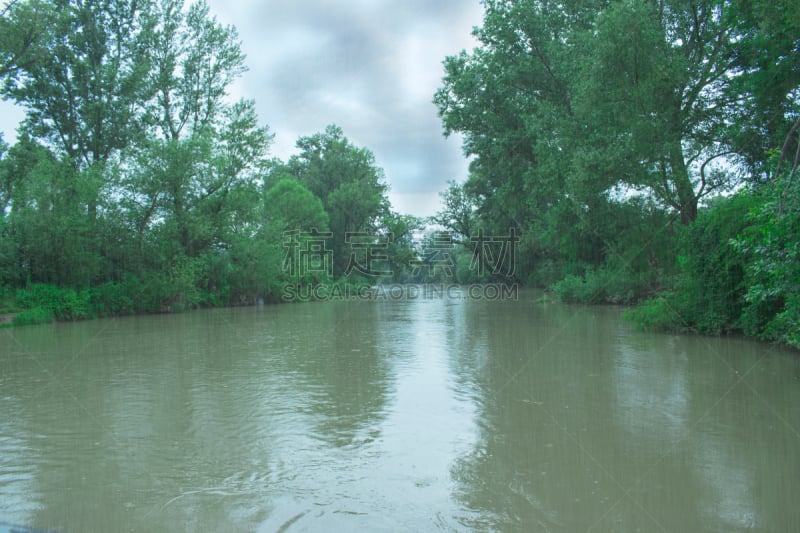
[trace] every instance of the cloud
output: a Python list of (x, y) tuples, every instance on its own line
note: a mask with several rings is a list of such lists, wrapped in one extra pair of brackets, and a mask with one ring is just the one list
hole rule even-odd
[(210, 7), (221, 21), (237, 26), (246, 53), (249, 70), (238, 88), (239, 96), (255, 99), (260, 118), (277, 134), (274, 154), (284, 159), (295, 152), (294, 143), (299, 136), (312, 134), (332, 123), (339, 125), (351, 141), (374, 152), (378, 163), (384, 170), (394, 195), (405, 195), (410, 198), (426, 194), (436, 196), (450, 179), (462, 180), (466, 177), (467, 163), (461, 153), (460, 138), (443, 139), (441, 123), (431, 101), (434, 92), (441, 84), (443, 58), (475, 45), (469, 32), (481, 22), (482, 9), (477, 0), (413, 1), (288, 1), (224, 3), (220, 0), (213, 0)]

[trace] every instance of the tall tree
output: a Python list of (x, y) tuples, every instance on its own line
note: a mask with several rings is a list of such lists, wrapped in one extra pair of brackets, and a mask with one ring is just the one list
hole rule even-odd
[(225, 98), (231, 85), (246, 69), (237, 31), (231, 26), (223, 26), (210, 14), (208, 4), (203, 1), (193, 3), (186, 10), (183, 0), (162, 0), (157, 10), (158, 16), (153, 41), (153, 73), (152, 82), (156, 97), (150, 110), (163, 138), (167, 140), (178, 140), (216, 125), (225, 106)]
[(130, 144), (143, 131), (143, 107), (151, 95), (148, 82), (151, 17), (150, 2), (137, 0), (32, 0), (17, 9), (44, 11), (49, 23), (39, 28), (25, 55), (25, 60), (9, 73), (3, 94), (26, 109), (25, 126), (33, 136), (41, 139), (70, 162), (80, 177), (90, 182), (98, 191), (88, 197), (86, 209), (91, 219), (95, 217), (104, 166), (113, 155)]
[(733, 90), (745, 95), (743, 113), (733, 125), (737, 149), (743, 153), (754, 174), (763, 180), (774, 177), (781, 167), (772, 164), (766, 155), (777, 150), (784, 163), (791, 166), (794, 155), (793, 144), (800, 136), (800, 19), (800, 5), (790, 0), (757, 1), (747, 0), (734, 0), (726, 14), (726, 21), (732, 26), (737, 37), (735, 45), (735, 62), (739, 74), (732, 82)]
[(68, 285), (85, 285), (95, 278), (102, 266), (97, 257), (89, 222), (85, 214), (86, 197), (94, 192), (77, 186), (76, 169), (24, 134), (0, 162), (0, 176), (4, 176), (8, 194), (3, 215), (5, 225), (2, 239), (12, 245), (6, 247), (5, 265), (0, 266), (0, 270), (6, 270), (5, 282), (20, 284), (28, 279), (35, 282), (45, 282)]
[(695, 220), (699, 198), (726, 185), (723, 158), (732, 161), (739, 152), (727, 128), (732, 119), (740, 115), (742, 98), (731, 83), (738, 71), (734, 47), (738, 38), (727, 21), (728, 3), (709, 0), (688, 3), (681, 0), (634, 0), (630, 2), (527, 1), (511, 2), (486, 0), (484, 26), (475, 33), (482, 44), (472, 52), (446, 58), (444, 86), (434, 96), (447, 133), (464, 132), (466, 153), (478, 156), (473, 165), (474, 180), (483, 181), (487, 202), (498, 195), (519, 224), (567, 198), (591, 210), (593, 200), (616, 185), (642, 190), (679, 212), (683, 223)]
[(286, 171), (295, 177), (322, 201), (323, 206), (328, 214), (334, 257), (334, 275), (341, 275), (345, 270), (350, 258), (350, 251), (346, 244), (347, 233), (364, 232), (377, 235), (381, 218), (388, 213), (387, 187), (385, 183), (382, 170), (376, 166), (374, 155), (367, 149), (353, 146), (339, 127), (331, 125), (324, 132), (301, 138), (296, 143), (301, 152), (289, 160)]
[(149, 83), (154, 98), (147, 102), (148, 130), (146, 139), (131, 149), (132, 169), (122, 183), (126, 202), (131, 208), (132, 224), (140, 236), (159, 219), (160, 247), (163, 252), (194, 257), (225, 240), (225, 234), (244, 225), (235, 219), (246, 212), (253, 219), (258, 198), (256, 183), (261, 164), (272, 138), (267, 128), (259, 126), (253, 102), (245, 100), (230, 103), (226, 97), (232, 82), (244, 72), (244, 55), (235, 28), (221, 25), (211, 14), (205, 2), (194, 3), (185, 9), (183, 0), (164, 0), (159, 5), (154, 16)]

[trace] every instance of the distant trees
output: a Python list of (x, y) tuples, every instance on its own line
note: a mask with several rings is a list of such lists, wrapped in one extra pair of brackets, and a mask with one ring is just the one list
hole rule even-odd
[(446, 190), (440, 194), (443, 206), (431, 219), (433, 223), (446, 229), (452, 233), (455, 239), (462, 241), (467, 240), (476, 234), (478, 218), (475, 212), (476, 207), (474, 198), (467, 192), (463, 186), (454, 181), (450, 181)]

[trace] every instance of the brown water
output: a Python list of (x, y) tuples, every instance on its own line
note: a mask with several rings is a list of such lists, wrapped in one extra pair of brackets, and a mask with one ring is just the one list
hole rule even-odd
[(686, 531), (800, 531), (800, 358), (796, 353), (742, 340), (639, 333), (622, 321), (620, 309), (539, 303), (536, 294), (521, 292), (518, 301), (482, 301), (452, 298), (403, 301), (303, 304), (219, 310), (0, 330), (0, 521), (63, 532), (162, 531)]

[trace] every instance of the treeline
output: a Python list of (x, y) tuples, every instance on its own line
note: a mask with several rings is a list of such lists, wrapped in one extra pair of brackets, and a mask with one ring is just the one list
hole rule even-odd
[(552, 1), (546, 0), (486, 1), (483, 25), (474, 31), (479, 46), (446, 59), (443, 84), (434, 97), (447, 134), (463, 133), (465, 154), (473, 157), (468, 180), (463, 185), (451, 184), (437, 221), (455, 232), (505, 234), (513, 227), (521, 236), (515, 273), (521, 281), (549, 288), (564, 301), (639, 304), (627, 316), (644, 327), (708, 333), (739, 332), (800, 347), (800, 192), (796, 176), (800, 151), (800, 4), (794, 1), (706, 0)]
[[(297, 141), (298, 154), (284, 162), (268, 156), (273, 135), (258, 123), (252, 100), (230, 101), (227, 95), (232, 83), (245, 71), (245, 61), (235, 29), (219, 24), (203, 1), (185, 7), (183, 0), (113, 0), (109, 1), (23, 0), (7, 3), (0, 18), (0, 74), (3, 97), (22, 107), (26, 114), (13, 147), (0, 142), (0, 308), (19, 311), (17, 323), (147, 312), (280, 300), (284, 284), (341, 280), (351, 254), (344, 236), (353, 232), (376, 236), (393, 235), (383, 254), (402, 276), (411, 250), (411, 233), (421, 225), (418, 219), (393, 213), (386, 196), (387, 184), (370, 151), (353, 145), (337, 126)], [(323, 245), (333, 264), (298, 271), (288, 268), (287, 232), (309, 233), (313, 231), (330, 235)]]

